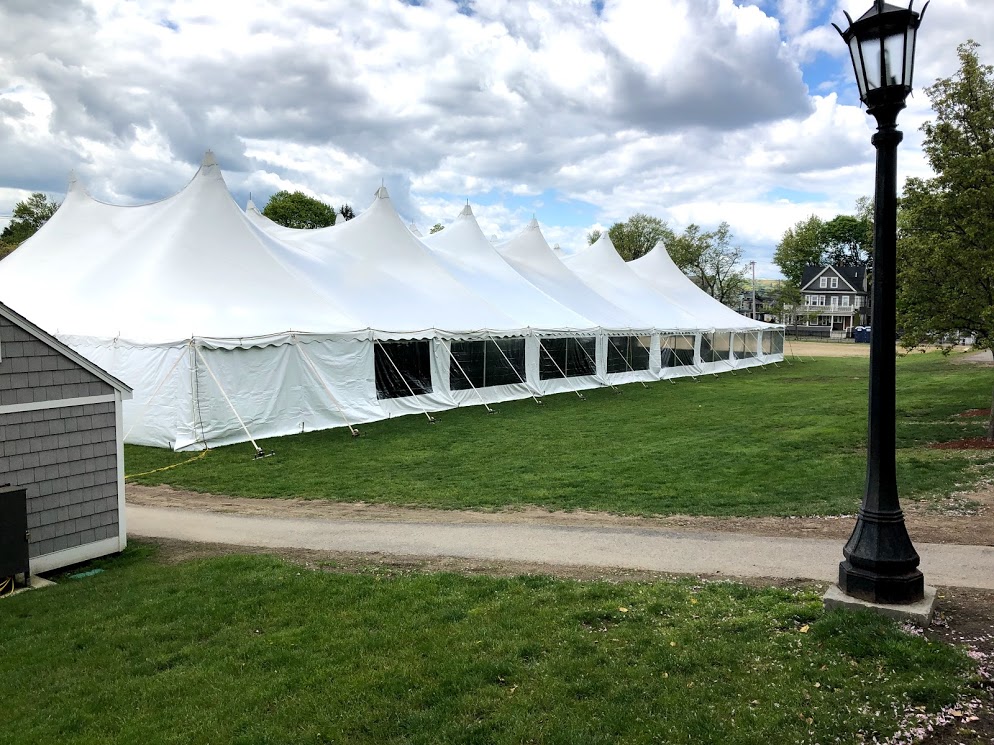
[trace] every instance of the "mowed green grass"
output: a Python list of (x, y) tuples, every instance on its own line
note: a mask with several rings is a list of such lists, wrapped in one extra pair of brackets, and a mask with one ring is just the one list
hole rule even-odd
[[(290, 497), (492, 510), (534, 505), (550, 509), (584, 509), (648, 515), (683, 514), (728, 515), (815, 515), (855, 513), (862, 494), (865, 466), (868, 360), (824, 358), (731, 374), (623, 387), (620, 395), (606, 388), (587, 392), (585, 402), (570, 393), (547, 397), (542, 407), (529, 400), (499, 404), (499, 415), (487, 416), (480, 406), (439, 413), (435, 426), (415, 415), (360, 426), (362, 437), (353, 440), (345, 429), (308, 433), (261, 442), (277, 455), (254, 461), (250, 444), (218, 448), (202, 460), (133, 480), (145, 484), (163, 483), (190, 490), (254, 497)], [(994, 372), (991, 368), (955, 364), (938, 354), (913, 355), (898, 360), (898, 478), (904, 499), (937, 499), (971, 485), (994, 460), (991, 452), (929, 450), (928, 443), (983, 435), (985, 420), (955, 416), (966, 409), (990, 406)], [(189, 459), (191, 455), (128, 445), (125, 452), (127, 474), (136, 474)]]
[(524, 743), (751, 743), (848, 742), (896, 732), (901, 711), (918, 705), (933, 713), (966, 693), (972, 683), (970, 662), (963, 651), (904, 633), (892, 622), (870, 614), (825, 613), (817, 591), (749, 588), (731, 583), (670, 582), (638, 583), (579, 582), (541, 577), (500, 578), (392, 572), (373, 567), (351, 574), (316, 571), (265, 556), (231, 556), (166, 565), (156, 561), (153, 547), (133, 546), (121, 557), (94, 563), (106, 571), (83, 579), (59, 578), (59, 586), (0, 600), (0, 694), (4, 702), (0, 743)]

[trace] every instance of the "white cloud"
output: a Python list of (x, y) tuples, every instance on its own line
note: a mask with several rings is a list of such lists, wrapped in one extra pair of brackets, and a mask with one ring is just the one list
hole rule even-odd
[[(552, 242), (580, 245), (591, 225), (608, 225), (639, 210), (659, 215), (678, 228), (692, 220), (708, 226), (727, 219), (742, 242), (770, 254), (782, 230), (807, 215), (846, 211), (872, 187), (871, 121), (853, 102), (845, 49), (823, 17), (843, 22), (839, 0), (759, 0), (751, 5), (725, 0), (606, 0), (600, 16), (588, 0), (475, 0), (470, 16), (449, 0), (426, 0), (420, 7), (393, 0), (372, 0), (359, 6), (342, 0), (277, 0), (264, 4), (160, 0), (136, 3), (113, 0), (6, 0), (0, 11), (0, 215), (33, 190), (60, 194), (73, 167), (96, 196), (125, 203), (161, 198), (184, 185), (207, 147), (214, 149), (233, 191), (262, 200), (279, 188), (301, 189), (332, 203), (364, 208), (382, 178), (403, 215), (424, 225), (456, 215), (464, 197), (505, 192), (512, 207), (478, 207), (486, 234), (512, 235), (536, 211)], [(920, 86), (956, 70), (955, 46), (972, 33), (989, 60), (994, 52), (994, 4), (983, 0), (941, 0), (928, 9), (921, 37), (917, 78)], [(907, 136), (900, 155), (902, 175), (927, 173), (917, 129), (930, 112), (920, 89), (901, 120)], [(593, 214), (560, 219), (555, 202), (539, 207), (539, 194), (594, 204)], [(801, 78), (826, 60), (837, 66), (809, 91)]]

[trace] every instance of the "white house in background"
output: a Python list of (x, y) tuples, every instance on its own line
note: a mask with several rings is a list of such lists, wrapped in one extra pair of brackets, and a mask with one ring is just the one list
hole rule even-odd
[(800, 289), (802, 301), (795, 309), (794, 318), (787, 319), (787, 324), (802, 326), (820, 327), (830, 332), (847, 332), (855, 326), (860, 325), (869, 312), (869, 295), (866, 266), (826, 266), (808, 265), (803, 272)]

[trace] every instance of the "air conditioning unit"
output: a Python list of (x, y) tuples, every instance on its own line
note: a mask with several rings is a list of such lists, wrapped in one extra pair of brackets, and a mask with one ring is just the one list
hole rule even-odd
[(25, 488), (11, 488), (7, 485), (0, 488), (0, 583), (9, 578), (17, 579), (17, 575), (23, 575), (23, 584), (29, 584), (30, 574), (27, 522), (27, 494)]

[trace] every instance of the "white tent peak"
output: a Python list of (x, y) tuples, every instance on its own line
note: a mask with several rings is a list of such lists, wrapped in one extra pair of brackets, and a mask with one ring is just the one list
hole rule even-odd
[(390, 199), (389, 194), (385, 186), (381, 185), (375, 192), (375, 197), (378, 199)]
[(616, 252), (616, 248), (612, 240), (608, 231), (602, 231), (597, 240), (592, 244), (590, 244), (590, 248), (598, 247), (602, 250), (605, 249), (609, 249)]
[(75, 169), (71, 169), (68, 174), (67, 191), (67, 196), (75, 191), (86, 195), (85, 187), (80, 183), (75, 171)]
[(212, 166), (217, 166), (218, 163), (212, 151), (213, 150), (208, 149), (205, 153), (201, 165), (205, 167)]
[(540, 230), (540, 227), (536, 217), (534, 215), (526, 226), (526, 230)]
[(416, 224), (412, 221), (408, 227), (411, 232), (417, 237), (421, 238), (423, 235), (418, 228)]
[(473, 217), (474, 215), (473, 210), (468, 202), (462, 209), (459, 214), (459, 217), (463, 218), (468, 217)]
[(260, 212), (251, 197), (247, 200), (246, 208), (246, 212)]

